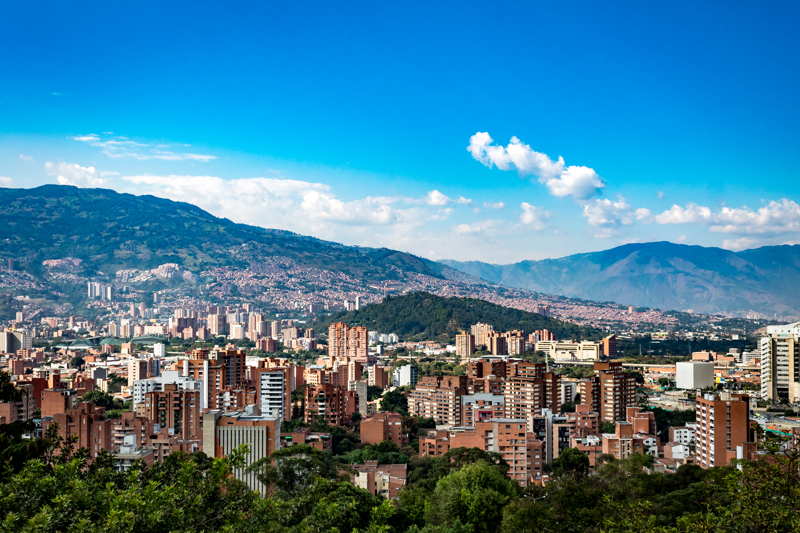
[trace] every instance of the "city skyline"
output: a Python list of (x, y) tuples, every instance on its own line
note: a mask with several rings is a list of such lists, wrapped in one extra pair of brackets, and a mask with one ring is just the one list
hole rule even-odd
[(50, 183), (92, 186), (186, 201), (238, 222), (288, 230), (348, 244), (394, 248), (434, 259), (485, 260), (502, 263), (604, 249), (628, 242), (665, 240), (733, 249), (800, 242), (800, 209), (793, 184), (799, 157), (792, 124), (796, 124), (797, 58), (789, 53), (798, 43), (790, 28), (797, 6), (775, 4), (769, 12), (752, 6), (685, 8), (661, 12), (635, 5), (600, 10), (587, 4), (578, 9), (461, 6), (457, 11), (443, 6), (416, 11), (351, 5), (341, 9), (289, 7), (269, 11), (259, 6), (246, 13), (193, 4), (193, 18), (184, 20), (182, 5), (159, 8), (145, 4), (136, 9), (103, 5), (79, 17), (66, 6), (51, 6), (42, 14), (14, 5), (0, 32), (6, 65), (16, 73), (0, 90), (0, 186), (27, 187)]

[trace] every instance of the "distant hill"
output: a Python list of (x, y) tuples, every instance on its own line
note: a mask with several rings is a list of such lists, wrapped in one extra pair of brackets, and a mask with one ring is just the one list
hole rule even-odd
[(325, 329), (331, 322), (342, 321), (352, 325), (363, 325), (374, 331), (385, 333), (395, 333), (406, 340), (453, 338), (457, 332), (479, 322), (492, 324), (498, 331), (520, 329), (528, 333), (538, 329), (550, 329), (560, 338), (580, 338), (597, 337), (601, 334), (597, 329), (578, 326), (574, 324), (546, 317), (542, 315), (502, 306), (478, 299), (457, 297), (444, 297), (422, 292), (417, 292), (398, 296), (387, 297), (380, 303), (367, 305), (356, 311), (335, 313), (314, 324), (314, 328)]
[(149, 269), (165, 263), (176, 263), (193, 272), (217, 266), (248, 267), (268, 257), (286, 258), (300, 264), (345, 272), (365, 280), (399, 278), (404, 272), (443, 278), (465, 276), (444, 265), (406, 253), (384, 248), (364, 248), (339, 244), (280, 230), (251, 226), (216, 217), (193, 205), (145, 195), (122, 194), (106, 189), (92, 189), (55, 185), (47, 185), (30, 189), (0, 188), (0, 258), (14, 259), (15, 264), (34, 274), (41, 272), (43, 260), (69, 257), (81, 260), (79, 271), (88, 276), (129, 268)]
[(771, 317), (776, 315), (789, 318), (800, 316), (800, 245), (771, 246), (737, 252), (711, 247), (692, 246), (665, 242), (627, 244), (604, 251), (578, 254), (556, 259), (525, 261), (507, 265), (496, 265), (478, 262), (441, 261), (447, 265), (490, 282), (512, 287), (581, 298), (665, 309), (689, 310), (706, 313), (727, 312), (741, 315), (754, 311)]

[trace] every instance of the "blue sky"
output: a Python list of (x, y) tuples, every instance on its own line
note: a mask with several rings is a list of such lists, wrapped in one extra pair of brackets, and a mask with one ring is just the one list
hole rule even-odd
[(67, 183), (158, 195), (195, 203), (218, 215), (253, 224), (283, 228), (351, 244), (392, 247), (431, 257), (511, 262), (600, 249), (631, 241), (667, 240), (735, 249), (800, 241), (798, 101), (798, 5), (781, 2), (654, 6), (643, 3), (395, 3), (312, 4), (220, 3), (81, 3), (46, 2), (6, 6), (0, 26), (0, 185), (26, 187), (47, 183)]

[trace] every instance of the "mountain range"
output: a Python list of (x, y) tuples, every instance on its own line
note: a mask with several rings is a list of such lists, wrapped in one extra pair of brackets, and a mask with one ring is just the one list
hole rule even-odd
[(577, 254), (556, 259), (528, 260), (506, 265), (498, 265), (480, 262), (441, 261), (447, 265), (484, 280), (506, 286), (599, 301), (611, 301), (630, 305), (708, 313), (724, 312), (739, 315), (755, 312), (771, 317), (775, 316), (791, 318), (800, 315), (800, 245), (769, 246), (736, 252), (719, 248), (661, 242), (627, 244), (603, 251)]
[[(438, 262), (391, 249), (349, 246), (281, 230), (256, 227), (219, 218), (191, 204), (145, 195), (121, 194), (111, 190), (47, 185), (29, 189), (0, 188), (0, 311), (5, 317), (14, 305), (6, 302), (24, 296), (26, 302), (46, 301), (85, 305), (87, 280), (111, 283), (127, 298), (151, 297), (156, 292), (175, 301), (193, 298), (219, 302), (252, 301), (267, 309), (292, 309), (314, 303), (339, 307), (344, 298), (360, 296), (364, 302), (378, 302), (388, 294), (423, 291), (441, 296), (468, 296), (533, 312), (545, 307), (556, 316), (596, 325), (630, 322), (661, 327), (675, 322), (675, 316), (648, 309), (629, 314), (624, 306), (630, 305), (713, 313), (722, 311), (739, 314), (755, 311), (768, 315), (797, 316), (800, 298), (800, 246), (767, 247), (740, 252), (667, 243), (630, 244), (609, 250), (540, 261), (525, 261), (511, 265), (448, 261)], [(600, 304), (585, 300), (617, 303)]]
[(409, 254), (384, 248), (368, 248), (349, 246), (300, 235), (287, 231), (251, 226), (216, 217), (193, 205), (145, 195), (121, 194), (111, 190), (55, 185), (46, 185), (30, 189), (0, 188), (0, 228), (0, 258), (9, 258), (28, 272), (39, 275), (44, 267), (43, 261), (66, 257), (79, 259), (78, 271), (90, 276), (110, 274), (120, 269), (150, 269), (166, 263), (175, 263), (192, 271), (226, 266), (245, 268), (267, 257), (275, 257), (304, 265), (334, 270), (366, 280), (400, 278), (405, 272), (445, 279), (462, 279), (466, 276), (448, 266)]

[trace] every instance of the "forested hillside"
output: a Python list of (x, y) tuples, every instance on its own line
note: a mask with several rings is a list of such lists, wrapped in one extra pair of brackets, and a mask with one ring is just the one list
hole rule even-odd
[(402, 339), (450, 339), (459, 331), (479, 322), (492, 324), (499, 332), (518, 328), (528, 333), (538, 329), (548, 329), (561, 338), (586, 338), (600, 336), (600, 331), (594, 328), (584, 327), (538, 314), (502, 306), (478, 299), (455, 297), (442, 297), (422, 292), (417, 292), (398, 296), (387, 297), (380, 303), (367, 305), (360, 310), (336, 313), (315, 324), (319, 328), (326, 328), (331, 322), (342, 321), (354, 325), (365, 325), (371, 330), (386, 333), (397, 333)]

